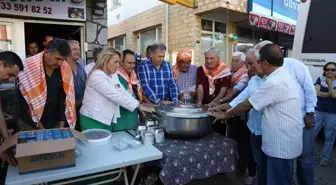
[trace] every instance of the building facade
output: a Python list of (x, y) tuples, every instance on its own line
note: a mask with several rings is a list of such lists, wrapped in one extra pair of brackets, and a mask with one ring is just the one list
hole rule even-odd
[[(197, 9), (190, 8), (180, 5), (169, 5), (156, 0), (147, 0), (149, 1), (134, 4), (137, 0), (121, 0), (108, 2), (108, 32), (109, 44), (120, 50), (127, 48), (134, 50), (143, 57), (145, 56), (145, 50), (148, 45), (157, 42), (162, 42), (166, 44), (168, 48), (168, 54), (167, 58), (174, 63), (177, 52), (182, 49), (193, 49), (193, 63), (198, 64), (203, 64), (203, 53), (206, 48), (213, 46), (217, 47), (220, 51), (222, 60), (227, 62), (232, 52), (232, 45), (227, 39), (227, 33), (236, 33), (236, 26), (231, 22), (245, 19), (247, 15), (247, 0), (236, 0), (229, 3), (225, 0), (200, 0), (196, 2)], [(132, 12), (133, 8), (138, 10), (132, 14), (124, 12)]]
[[(283, 42), (289, 41), (285, 47), (290, 49), (293, 38), (291, 35), (278, 33), (277, 31), (264, 29), (249, 24), (249, 14), (252, 10), (251, 7), (255, 5), (254, 1), (268, 1), (266, 0), (195, 0), (195, 4), (194, 8), (185, 7), (179, 4), (173, 5), (169, 5), (158, 0), (148, 0), (144, 1), (132, 0), (112, 0), (108, 2), (108, 34), (109, 44), (117, 49), (122, 50), (127, 48), (136, 51), (143, 59), (145, 56), (145, 50), (148, 45), (157, 42), (162, 42), (166, 44), (168, 49), (166, 58), (174, 64), (177, 52), (182, 49), (193, 49), (193, 63), (199, 65), (203, 64), (204, 60), (203, 52), (210, 47), (216, 47), (220, 52), (220, 56), (222, 60), (229, 64), (233, 52), (238, 50), (243, 52), (257, 43), (264, 39), (272, 40), (278, 43), (280, 37)], [(238, 45), (234, 46), (227, 37), (230, 33), (238, 35)], [(265, 11), (260, 14), (267, 13), (268, 9), (264, 8)]]
[(25, 0), (18, 1), (8, 0), (2, 0), (0, 3), (0, 51), (4, 51), (9, 50), (18, 53), (22, 59), (26, 58), (27, 52), (27, 45), (31, 42), (36, 42), (39, 47), (39, 52), (44, 49), (43, 41), (45, 36), (49, 35), (66, 39), (73, 39), (80, 42), (82, 51), (82, 58), (89, 62), (92, 57), (92, 49), (96, 46), (107, 46), (107, 9), (106, 0), (41, 0), (37, 1)]

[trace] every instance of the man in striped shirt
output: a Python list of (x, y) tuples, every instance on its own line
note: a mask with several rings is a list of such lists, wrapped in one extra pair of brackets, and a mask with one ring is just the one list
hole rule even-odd
[(291, 185), (293, 172), (294, 159), (301, 155), (302, 151), (302, 126), (303, 122), (301, 110), (300, 93), (299, 89), (296, 84), (294, 78), (289, 74), (288, 70), (282, 67), (284, 59), (282, 51), (280, 47), (273, 44), (263, 46), (260, 51), (260, 58), (258, 61), (262, 70), (267, 76), (266, 81), (250, 98), (245, 100), (234, 108), (224, 113), (218, 112), (211, 113), (218, 119), (222, 119), (226, 120), (232, 116), (249, 110), (253, 108), (258, 111), (262, 111), (262, 121), (261, 125), (262, 135), (262, 150), (267, 156), (267, 185)]
[[(301, 155), (297, 159), (297, 165), (296, 174), (299, 185), (313, 185), (314, 181), (314, 172), (315, 144), (314, 129), (311, 128), (314, 126), (314, 112), (317, 101), (316, 91), (309, 70), (307, 66), (300, 61), (292, 58), (284, 58), (283, 67), (287, 69), (294, 79), (300, 92), (301, 105), (302, 117), (304, 119), (303, 128), (303, 150)], [(274, 44), (270, 41), (265, 40), (257, 44), (254, 48), (259, 50), (267, 44)]]
[(171, 65), (168, 61), (164, 61), (165, 54), (166, 50), (166, 45), (159, 43), (161, 44), (155, 44), (151, 45), (152, 58), (140, 63), (138, 67), (138, 78), (142, 87), (144, 95), (149, 98), (151, 102), (156, 104), (165, 101), (178, 101), (178, 88), (173, 75), (173, 71)]
[[(256, 165), (258, 181), (258, 185), (266, 185), (266, 156), (261, 149), (262, 143), (261, 128), (262, 114), (258, 111), (253, 108), (249, 111), (248, 121), (247, 126), (249, 130), (249, 140), (252, 156), (248, 155), (250, 161), (250, 156), (255, 161)], [(259, 87), (261, 87), (265, 81), (265, 76), (259, 65), (257, 61), (259, 58), (259, 51), (254, 49), (250, 49), (246, 55), (246, 63), (248, 64), (249, 72), (254, 76), (250, 79), (246, 88), (235, 98), (229, 103), (226, 103), (210, 109), (213, 110), (221, 110), (226, 111), (236, 106), (243, 101), (247, 99), (253, 95)], [(245, 180), (245, 184), (253, 184), (254, 179), (253, 172), (255, 167), (248, 162), (249, 168), (249, 177)], [(235, 122), (231, 124), (238, 124)]]

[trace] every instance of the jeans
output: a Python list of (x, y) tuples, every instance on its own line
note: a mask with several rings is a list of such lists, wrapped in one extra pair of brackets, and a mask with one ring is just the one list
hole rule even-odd
[(323, 126), (324, 126), (325, 143), (324, 142), (322, 157), (323, 160), (329, 160), (333, 147), (336, 135), (336, 113), (332, 113), (317, 111), (315, 111), (315, 125), (314, 132), (315, 130), (314, 137), (315, 138)]
[(266, 185), (266, 181), (267, 161), (267, 157), (265, 153), (263, 152), (261, 148), (262, 144), (262, 137), (261, 135), (257, 136), (250, 132), (249, 134), (250, 144), (252, 150), (253, 156), (257, 166), (258, 184), (261, 185)]
[(314, 167), (315, 147), (315, 141), (314, 128), (309, 129), (305, 128), (303, 128), (303, 149), (302, 153), (297, 159), (297, 178), (300, 185), (313, 185), (314, 183)]
[(267, 185), (292, 185), (292, 180), (294, 163), (294, 159), (283, 159), (267, 156)]

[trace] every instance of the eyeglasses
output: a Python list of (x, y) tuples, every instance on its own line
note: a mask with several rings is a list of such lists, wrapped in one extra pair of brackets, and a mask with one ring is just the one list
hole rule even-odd
[(336, 72), (336, 68), (325, 68), (324, 71), (327, 72)]

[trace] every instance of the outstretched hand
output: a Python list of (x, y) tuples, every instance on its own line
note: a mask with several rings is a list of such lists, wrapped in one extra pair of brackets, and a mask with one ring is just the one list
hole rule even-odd
[(226, 111), (230, 109), (231, 109), (231, 107), (228, 103), (224, 103), (224, 104), (219, 105), (209, 108), (209, 110), (214, 111), (222, 111), (220, 110), (225, 111)]
[(2, 153), (0, 153), (0, 158), (1, 158), (6, 161), (8, 161), (9, 165), (14, 166), (14, 168), (17, 164), (17, 162), (15, 158), (14, 157), (13, 152), (9, 149), (6, 150)]
[(226, 122), (229, 118), (226, 112), (220, 111), (214, 111), (210, 112), (210, 115), (216, 118), (215, 119), (213, 122), (214, 123), (220, 120), (223, 120), (226, 124)]

